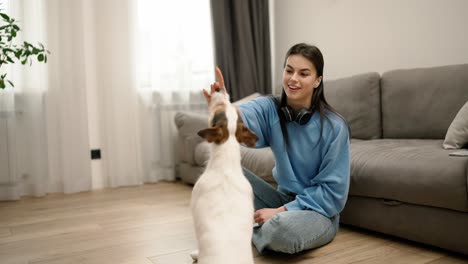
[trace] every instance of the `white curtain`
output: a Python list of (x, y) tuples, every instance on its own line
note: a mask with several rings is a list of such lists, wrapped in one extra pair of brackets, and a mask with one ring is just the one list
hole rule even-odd
[(92, 187), (89, 157), (89, 140), (86, 110), (85, 73), (85, 63), (83, 55), (83, 44), (84, 34), (81, 23), (76, 22), (84, 20), (79, 16), (83, 14), (80, 3), (72, 1), (51, 1), (17, 0), (9, 2), (9, 14), (16, 19), (22, 28), (20, 37), (35, 44), (40, 40), (52, 53), (46, 65), (35, 62), (31, 67), (18, 65), (11, 67), (10, 76), (16, 87), (2, 92), (7, 98), (12, 98), (8, 107), (10, 114), (8, 118), (9, 126), (7, 133), (0, 134), (1, 137), (6, 137), (9, 143), (7, 156), (9, 171), (1, 176), (0, 191), (1, 199), (18, 199), (24, 195), (40, 196), (53, 192), (64, 192), (68, 193), (88, 190)]
[(171, 1), (139, 0), (137, 4), (137, 24), (136, 28), (137, 36), (136, 48), (137, 70), (137, 83), (142, 109), (141, 119), (144, 126), (142, 137), (144, 142), (149, 142), (153, 144), (145, 146), (143, 159), (144, 171), (150, 177), (150, 181), (171, 180), (175, 178), (174, 170), (176, 159), (174, 147), (176, 143), (176, 130), (173, 120), (176, 111), (192, 111), (207, 112), (206, 103), (201, 92), (201, 88), (207, 88), (214, 78), (213, 40), (211, 26), (210, 0), (175, 0)]
[[(15, 66), (10, 69), (8, 75), (15, 84), (15, 89), (0, 90), (0, 164), (8, 164), (0, 170), (0, 199), (18, 199), (24, 195), (40, 196), (53, 192), (70, 193), (100, 188), (133, 185), (164, 180), (174, 180), (175, 158), (174, 154), (175, 132), (172, 115), (179, 110), (206, 111), (200, 89), (209, 85), (213, 77), (212, 41), (208, 0), (189, 1), (75, 0), (9, 0), (9, 13), (18, 20), (23, 31), (19, 34), (26, 40), (33, 43), (42, 42), (51, 52), (46, 65), (34, 62), (32, 66)], [(90, 149), (101, 149), (102, 160), (90, 160)], [(181, 4), (192, 6), (187, 13), (181, 13)], [(204, 8), (201, 20), (198, 13), (201, 1)]]

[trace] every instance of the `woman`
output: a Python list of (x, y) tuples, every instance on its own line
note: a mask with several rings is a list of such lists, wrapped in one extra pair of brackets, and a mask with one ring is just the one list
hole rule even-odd
[[(324, 245), (332, 241), (338, 230), (340, 213), (344, 207), (348, 195), (350, 170), (349, 147), (349, 130), (345, 121), (324, 99), (323, 70), (324, 63), (322, 54), (317, 47), (301, 43), (290, 48), (285, 57), (283, 76), (283, 89), (281, 98), (267, 97), (259, 97), (240, 106), (242, 118), (247, 127), (256, 133), (259, 138), (256, 147), (271, 147), (276, 163), (272, 174), (278, 184), (277, 190), (245, 168), (243, 172), (252, 185), (255, 196), (254, 204), (255, 210), (254, 219), (258, 226), (254, 228), (252, 240), (258, 251), (262, 253), (265, 249), (287, 253), (294, 253)], [(212, 91), (221, 88), (218, 82), (211, 86)], [(208, 91), (203, 92), (208, 96)]]

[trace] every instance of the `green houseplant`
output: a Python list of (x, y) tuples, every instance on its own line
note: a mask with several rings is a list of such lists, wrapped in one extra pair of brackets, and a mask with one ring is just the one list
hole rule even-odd
[(40, 43), (38, 43), (39, 48), (25, 41), (20, 45), (13, 44), (13, 41), (17, 36), (20, 29), (15, 20), (1, 10), (0, 11), (0, 51), (0, 89), (5, 89), (8, 83), (14, 88), (14, 83), (6, 78), (7, 73), (4, 73), (4, 65), (9, 64), (13, 64), (17, 61), (19, 61), (24, 65), (27, 63), (32, 64), (32, 58), (36, 58), (38, 62), (47, 63), (47, 55), (51, 53)]

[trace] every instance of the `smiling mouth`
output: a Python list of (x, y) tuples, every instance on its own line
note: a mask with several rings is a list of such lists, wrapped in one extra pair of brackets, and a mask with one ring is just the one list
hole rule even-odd
[(301, 88), (296, 86), (290, 85), (288, 85), (288, 87), (289, 89), (294, 91), (302, 89)]

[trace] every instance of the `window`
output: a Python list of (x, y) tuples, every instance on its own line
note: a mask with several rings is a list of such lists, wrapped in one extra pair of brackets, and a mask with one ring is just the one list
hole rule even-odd
[(213, 44), (210, 7), (209, 0), (139, 0), (137, 15), (137, 78), (140, 90), (166, 92), (172, 93), (176, 91), (199, 91), (213, 81), (214, 71)]

